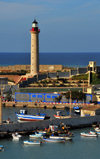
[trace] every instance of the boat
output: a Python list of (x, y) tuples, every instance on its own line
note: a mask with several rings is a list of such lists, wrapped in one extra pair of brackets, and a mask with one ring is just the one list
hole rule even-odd
[(87, 137), (97, 137), (97, 134), (92, 132), (87, 133), (83, 132), (79, 134), (82, 136)]
[(13, 133), (12, 135), (13, 139), (14, 140), (18, 141), (20, 139), (21, 135), (16, 132), (17, 133)]
[(65, 141), (70, 140), (73, 138), (66, 136), (50, 136), (50, 139), (56, 139), (67, 140)]
[(29, 135), (30, 138), (43, 138), (43, 134), (41, 133), (34, 132), (36, 133), (34, 134)]
[(58, 119), (64, 119), (69, 118), (71, 117), (67, 115), (67, 116), (61, 114), (61, 111), (57, 111), (57, 114), (54, 114), (54, 117)]
[(45, 115), (47, 114), (43, 114), (39, 113), (36, 115), (28, 115), (26, 110), (20, 110), (20, 111), (19, 115), (18, 113), (16, 113), (18, 120), (18, 122), (22, 122), (27, 121), (25, 122), (35, 121), (39, 121), (51, 118), (48, 116)]
[(43, 142), (39, 141), (29, 141), (27, 140), (23, 142), (25, 145), (39, 145)]
[(4, 150), (4, 146), (2, 145), (0, 145), (0, 151), (3, 151)]
[(80, 107), (78, 106), (74, 106), (73, 109), (75, 114), (80, 114)]
[(46, 142), (48, 142), (52, 143), (50, 142), (55, 143), (64, 143), (66, 141), (63, 139), (56, 139), (46, 138), (41, 139)]

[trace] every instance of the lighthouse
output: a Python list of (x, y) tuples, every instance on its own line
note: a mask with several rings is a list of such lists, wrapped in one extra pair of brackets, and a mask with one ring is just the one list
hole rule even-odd
[(33, 76), (38, 74), (39, 72), (39, 35), (40, 29), (38, 27), (38, 23), (35, 19), (32, 23), (32, 27), (30, 31), (31, 35), (31, 75), (33, 75)]

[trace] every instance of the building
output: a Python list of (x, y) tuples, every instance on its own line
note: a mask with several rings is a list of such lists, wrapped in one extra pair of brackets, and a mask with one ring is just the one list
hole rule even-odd
[(80, 113), (81, 117), (87, 116), (91, 116), (100, 115), (100, 107), (96, 107), (98, 106), (94, 107), (96, 106), (91, 106), (83, 108), (81, 110), (81, 115)]

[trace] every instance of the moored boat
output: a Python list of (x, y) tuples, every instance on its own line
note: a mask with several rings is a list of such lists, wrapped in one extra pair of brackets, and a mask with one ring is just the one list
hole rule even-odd
[(79, 114), (80, 114), (80, 107), (79, 106), (75, 106), (73, 107), (74, 113)]
[(56, 139), (67, 140), (65, 141), (70, 140), (73, 138), (66, 136), (50, 136), (50, 139)]
[(55, 139), (47, 138), (43, 138), (43, 141), (47, 142), (60, 143), (64, 143), (66, 141), (63, 139)]
[(43, 142), (39, 141), (29, 141), (27, 140), (23, 142), (25, 145), (39, 145)]
[(97, 134), (95, 133), (90, 132), (88, 133), (83, 132), (79, 134), (82, 136), (87, 137), (97, 137)]
[(66, 115), (62, 115), (60, 111), (57, 111), (57, 114), (54, 114), (54, 117), (58, 119), (64, 119), (69, 118), (71, 117), (67, 115), (66, 117)]
[(18, 141), (20, 139), (21, 135), (17, 133), (13, 133), (12, 135), (13, 139), (14, 140)]
[(43, 134), (41, 133), (37, 133), (37, 132), (34, 134), (29, 135), (30, 138), (43, 138)]
[(23, 122), (26, 121), (26, 122), (30, 121), (28, 122), (33, 121), (39, 121), (51, 118), (48, 116), (45, 115), (47, 114), (43, 114), (39, 113), (36, 115), (28, 115), (26, 110), (20, 110), (20, 111), (19, 115), (17, 112), (16, 114), (19, 122)]

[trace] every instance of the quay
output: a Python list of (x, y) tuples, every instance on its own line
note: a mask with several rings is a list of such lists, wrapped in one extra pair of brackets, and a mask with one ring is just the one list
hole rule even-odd
[(79, 128), (90, 127), (94, 124), (96, 124), (100, 122), (100, 115), (96, 115), (98, 116), (81, 117), (73, 117), (65, 119), (52, 119), (40, 121), (29, 122), (21, 123), (15, 122), (17, 123), (1, 124), (0, 127), (0, 137), (7, 136), (8, 134), (8, 137), (11, 133), (15, 132), (19, 132), (24, 134), (29, 133), (31, 133), (37, 130), (44, 130), (44, 129), (49, 127), (49, 125), (58, 125), (58, 126), (62, 123), (67, 126), (71, 129), (75, 129)]
[(36, 102), (38, 103), (34, 102), (2, 102), (2, 105), (6, 107), (25, 107), (34, 108), (38, 108), (53, 109), (67, 109), (65, 108), (69, 107), (73, 108), (73, 106), (78, 105), (83, 106), (83, 107), (91, 105), (92, 104), (87, 104), (77, 103), (79, 104), (75, 103), (77, 104), (71, 103), (63, 103), (51, 102), (53, 103), (47, 102)]

